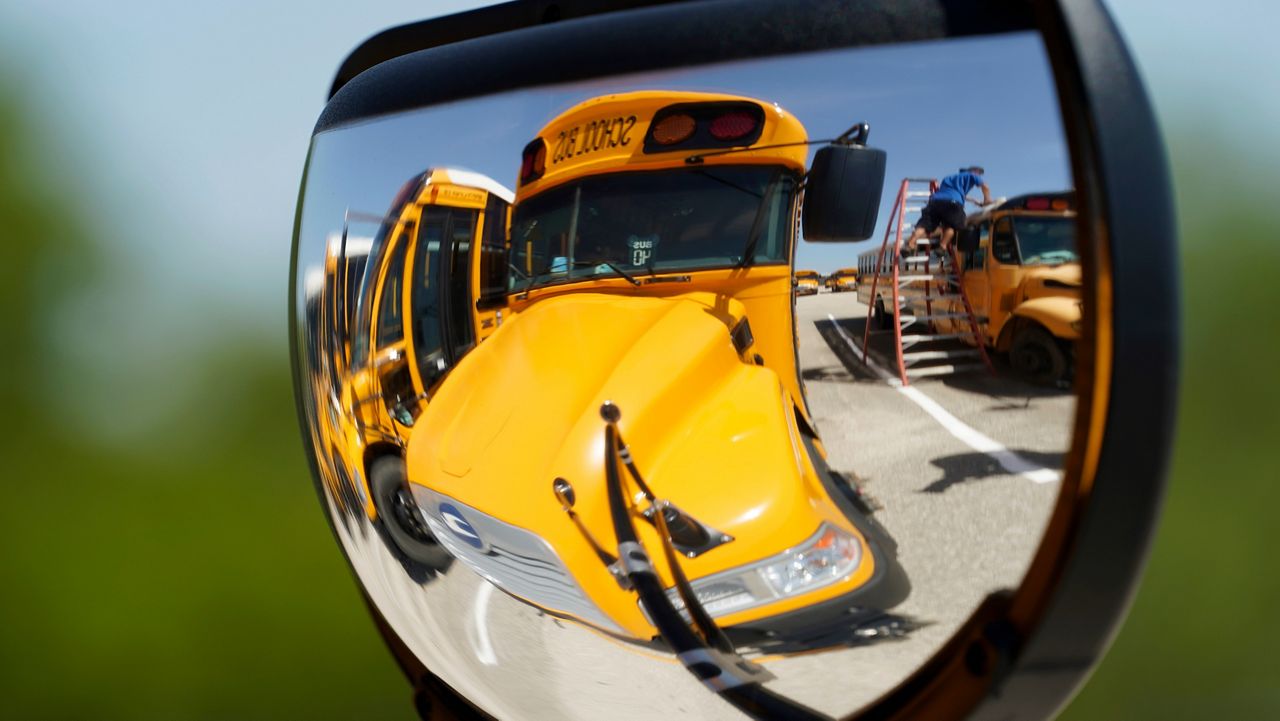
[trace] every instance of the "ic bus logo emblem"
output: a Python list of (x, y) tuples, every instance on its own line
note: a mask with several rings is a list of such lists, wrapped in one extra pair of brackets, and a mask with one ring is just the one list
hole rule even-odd
[(441, 503), (438, 509), (445, 524), (455, 537), (482, 552), (486, 550), (487, 545), (482, 539), (476, 530), (465, 518), (458, 509), (451, 504)]

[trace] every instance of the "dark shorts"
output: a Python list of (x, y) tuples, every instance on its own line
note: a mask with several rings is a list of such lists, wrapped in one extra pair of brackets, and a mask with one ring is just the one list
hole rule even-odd
[(930, 200), (922, 210), (920, 219), (916, 224), (916, 228), (921, 228), (931, 235), (940, 225), (957, 231), (964, 226), (966, 218), (963, 204), (945, 200)]

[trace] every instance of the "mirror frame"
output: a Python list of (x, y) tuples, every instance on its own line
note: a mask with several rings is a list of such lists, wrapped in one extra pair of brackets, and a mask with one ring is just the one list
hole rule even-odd
[[(400, 26), (371, 37), (350, 53), (338, 72), (314, 133), (426, 106), (545, 84), (674, 67), (840, 48), (1030, 30), (1040, 31), (1052, 67), (1078, 195), (1077, 237), (1093, 239), (1080, 247), (1085, 283), (1084, 340), (1078, 345), (1074, 434), (1054, 512), (1021, 587), (990, 594), (952, 638), (907, 679), (861, 711), (857, 718), (1043, 718), (1062, 708), (1107, 649), (1135, 593), (1163, 496), (1176, 409), (1179, 309), (1176, 239), (1168, 169), (1155, 118), (1135, 66), (1101, 0), (871, 0), (854, 5), (836, 0), (725, 0), (685, 1), (529, 0)], [(364, 596), (380, 631), (412, 684), (419, 713), (427, 717), (488, 718), (418, 662)], [(290, 267), (289, 330), (299, 417), (307, 441), (296, 329), (297, 235), (302, 205), (300, 194)], [(314, 457), (307, 455), (320, 493)]]

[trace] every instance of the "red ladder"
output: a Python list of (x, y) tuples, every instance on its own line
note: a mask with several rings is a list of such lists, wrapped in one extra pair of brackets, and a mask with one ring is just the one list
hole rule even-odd
[[(890, 216), (881, 250), (876, 258), (863, 341), (863, 362), (866, 363), (873, 321), (892, 325), (898, 375), (902, 385), (909, 385), (909, 378), (950, 374), (983, 368), (994, 374), (994, 368), (986, 351), (984, 340), (960, 275), (961, 266), (954, 238), (948, 255), (937, 259), (935, 269), (933, 256), (928, 249), (921, 255), (916, 248), (903, 248), (904, 233), (911, 234), (917, 217), (937, 188), (937, 180), (929, 178), (905, 178), (902, 182)], [(967, 320), (968, 331), (933, 333), (934, 320)], [(918, 345), (953, 339), (971, 340), (975, 347), (958, 349), (936, 348), (914, 349)], [(888, 318), (888, 309), (877, 303), (877, 287), (882, 277), (891, 288), (893, 319)], [(961, 300), (964, 312), (933, 312), (933, 303)], [(957, 363), (952, 361), (980, 356), (982, 363)], [(913, 314), (912, 304), (924, 304), (924, 314)], [(922, 326), (910, 333), (902, 332), (917, 324)]]

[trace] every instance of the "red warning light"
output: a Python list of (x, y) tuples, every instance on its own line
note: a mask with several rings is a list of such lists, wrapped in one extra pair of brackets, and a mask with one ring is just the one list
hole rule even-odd
[(713, 137), (722, 141), (733, 140), (744, 137), (756, 129), (759, 120), (751, 114), (745, 111), (731, 111), (714, 119), (710, 126), (710, 132)]

